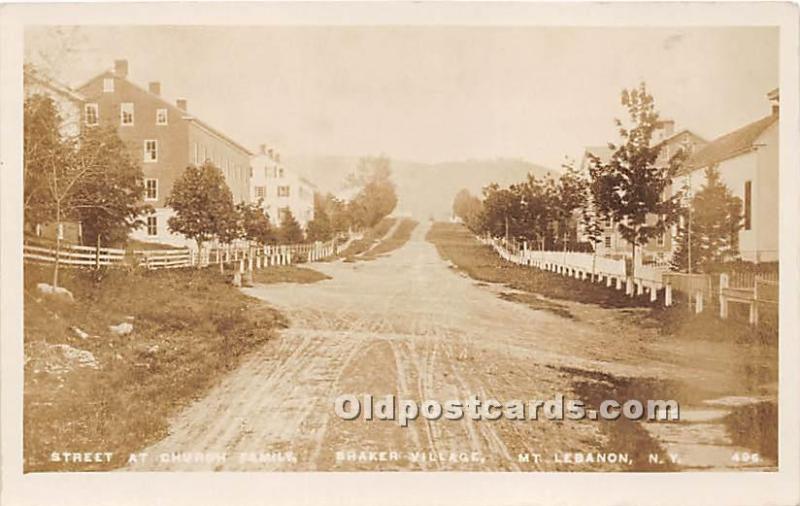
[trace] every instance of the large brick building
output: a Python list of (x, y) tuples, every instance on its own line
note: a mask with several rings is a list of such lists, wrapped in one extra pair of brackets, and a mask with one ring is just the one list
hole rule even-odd
[(155, 208), (156, 212), (146, 218), (146, 226), (133, 232), (131, 237), (139, 240), (191, 246), (192, 242), (182, 236), (168, 232), (167, 221), (173, 212), (164, 205), (173, 185), (188, 165), (210, 161), (221, 169), (232, 192), (235, 202), (250, 201), (250, 151), (227, 136), (190, 114), (186, 99), (179, 99), (173, 104), (162, 98), (160, 82), (151, 82), (146, 89), (128, 80), (128, 60), (116, 60), (113, 70), (102, 72), (81, 86), (77, 90), (85, 99), (83, 114), (84, 127), (89, 128), (98, 125), (114, 125), (120, 137), (129, 147), (134, 157), (142, 166), (146, 185), (145, 200)]

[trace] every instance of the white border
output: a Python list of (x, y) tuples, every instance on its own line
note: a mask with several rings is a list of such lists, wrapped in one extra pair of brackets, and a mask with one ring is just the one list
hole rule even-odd
[[(2, 503), (15, 505), (92, 504), (436, 504), (576, 504), (800, 504), (798, 389), (798, 313), (798, 272), (799, 160), (798, 153), (798, 7), (789, 3), (535, 4), (484, 3), (278, 4), (150, 4), (104, 4), (4, 5), (0, 11), (0, 175), (0, 219), (0, 344), (2, 372)], [(669, 474), (553, 473), (65, 473), (21, 474), (22, 396), (22, 220), (21, 205), (22, 31), (25, 24), (153, 24), (154, 18), (162, 25), (356, 25), (635, 26), (780, 26), (781, 56), (781, 181), (780, 238), (781, 242), (780, 469), (779, 473), (687, 473)]]

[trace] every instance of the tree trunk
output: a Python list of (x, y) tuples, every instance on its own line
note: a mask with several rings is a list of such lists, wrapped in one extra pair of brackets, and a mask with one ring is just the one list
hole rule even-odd
[(61, 236), (60, 232), (61, 226), (61, 212), (59, 202), (56, 205), (56, 240), (55, 261), (53, 273), (53, 287), (57, 287), (59, 278), (60, 253), (61, 243)]

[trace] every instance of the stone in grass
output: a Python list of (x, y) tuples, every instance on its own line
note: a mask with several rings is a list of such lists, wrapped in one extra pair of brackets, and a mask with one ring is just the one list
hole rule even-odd
[(48, 295), (52, 295), (64, 298), (70, 301), (74, 301), (74, 297), (70, 291), (63, 287), (53, 286), (46, 283), (37, 283), (37, 289), (40, 293)]
[(78, 337), (84, 340), (88, 338), (89, 336), (90, 335), (79, 328), (74, 326), (70, 328)]
[(114, 333), (121, 336), (130, 334), (133, 330), (133, 325), (128, 322), (123, 322), (117, 325), (112, 325), (108, 328)]

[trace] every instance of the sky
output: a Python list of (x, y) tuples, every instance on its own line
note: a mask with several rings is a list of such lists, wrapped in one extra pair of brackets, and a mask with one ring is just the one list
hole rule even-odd
[(26, 30), (26, 60), (40, 65), (64, 83), (76, 86), (113, 65), (114, 59), (128, 59), (130, 79), (145, 87), (149, 81), (160, 81), (165, 98), (187, 98), (190, 112), (252, 149), (264, 142), (291, 156), (386, 154), (391, 157), (427, 163), (488, 158), (518, 158), (557, 168), (566, 156), (579, 159), (585, 146), (602, 145), (617, 138), (613, 118), (624, 116), (619, 93), (645, 81), (663, 118), (675, 119), (677, 129), (688, 128), (709, 140), (770, 113), (766, 93), (778, 86), (778, 29), (766, 27), (595, 28), (581, 27), (118, 27), (88, 26), (84, 27), (36, 27)]

